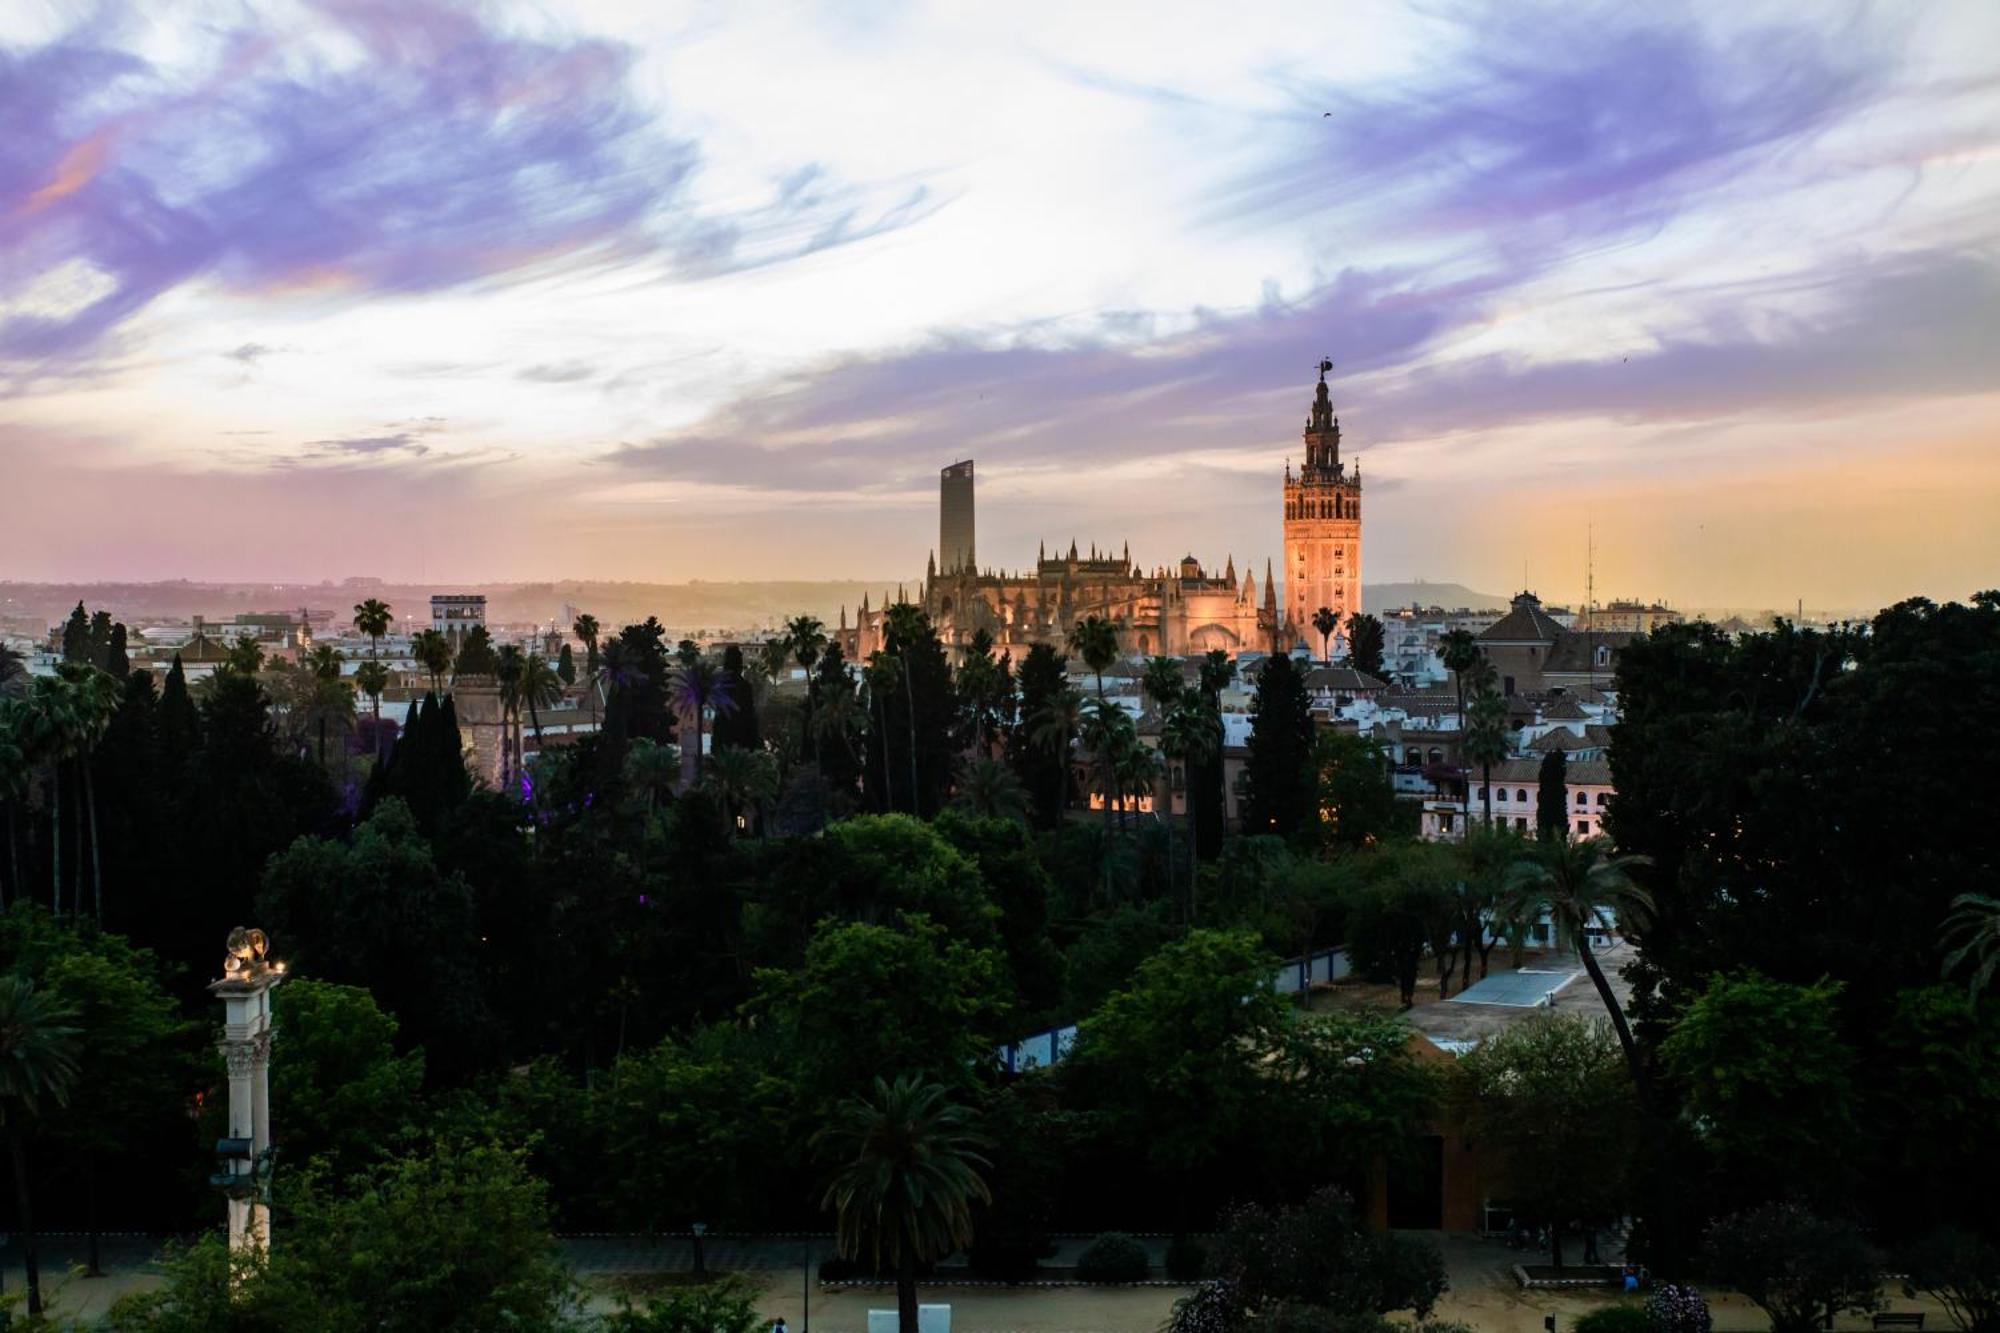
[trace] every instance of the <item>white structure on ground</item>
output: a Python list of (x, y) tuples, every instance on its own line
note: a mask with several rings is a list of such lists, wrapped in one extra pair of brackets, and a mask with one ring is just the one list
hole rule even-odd
[(284, 979), (284, 963), (267, 959), (268, 942), (262, 931), (237, 927), (228, 936), (223, 977), (208, 986), (225, 1004), (224, 1036), (218, 1047), (225, 1058), (229, 1078), (228, 1137), (218, 1143), (219, 1169), (214, 1179), (227, 1196), (229, 1243), (232, 1254), (252, 1249), (267, 1254), (271, 1242), (269, 1184), (271, 1142), (268, 1073), (271, 1046), (277, 1032), (272, 1013), (272, 992)]

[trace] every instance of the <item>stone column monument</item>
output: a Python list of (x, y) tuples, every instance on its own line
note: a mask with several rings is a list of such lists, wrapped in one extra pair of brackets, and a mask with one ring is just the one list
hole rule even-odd
[(270, 1244), (269, 1189), (271, 1150), (268, 1066), (275, 1031), (270, 993), (284, 980), (285, 964), (267, 958), (268, 941), (262, 931), (237, 927), (228, 936), (223, 977), (208, 986), (225, 1004), (225, 1028), (219, 1048), (226, 1060), (229, 1079), (228, 1136), (217, 1143), (219, 1168), (212, 1180), (227, 1196), (230, 1249), (268, 1252)]

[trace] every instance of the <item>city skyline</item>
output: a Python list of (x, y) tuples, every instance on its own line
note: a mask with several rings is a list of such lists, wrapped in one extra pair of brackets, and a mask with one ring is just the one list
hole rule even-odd
[(1282, 548), (1277, 475), (1300, 455), (1313, 364), (1330, 355), (1344, 450), (1369, 472), (1369, 582), (1426, 579), (1576, 597), (1593, 540), (1596, 591), (1696, 605), (1879, 605), (1914, 593), (1956, 599), (2000, 580), (2000, 89), (1981, 57), (2000, 44), (2000, 10), (1708, 6), (1675, 16), (1473, 4), (1416, 16), (1394, 6), (1260, 7), (1223, 30), (1199, 8), (1120, 15), (884, 7), (815, 14), (745, 6), (636, 18), (611, 3), (528, 8), (345, 0), (145, 15), (136, 7), (30, 4), (0, 24), (0, 117), (27, 130), (0, 148), (0, 579), (507, 580), (870, 577), (920, 569), (937, 542), (938, 469), (977, 460), (981, 564), (1027, 565), (1040, 539), (1128, 543), (1141, 564), (1228, 554), (1256, 569)]

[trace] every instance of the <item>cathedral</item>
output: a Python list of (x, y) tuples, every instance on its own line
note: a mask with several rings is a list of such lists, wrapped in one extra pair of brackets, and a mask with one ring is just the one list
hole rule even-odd
[[(963, 648), (983, 629), (999, 650), (1021, 657), (1035, 642), (1061, 645), (1076, 622), (1095, 614), (1116, 623), (1125, 654), (1191, 656), (1219, 649), (1231, 655), (1287, 650), (1301, 642), (1318, 643), (1310, 621), (1322, 606), (1344, 619), (1360, 607), (1360, 471), (1349, 473), (1339, 456), (1340, 432), (1325, 379), (1332, 363), (1324, 361), (1305, 431), (1305, 465), (1296, 478), (1287, 462), (1283, 487), (1283, 537), (1286, 595), (1281, 598), (1269, 560), (1260, 586), (1248, 567), (1239, 578), (1232, 555), (1219, 573), (1206, 569), (1190, 554), (1173, 566), (1138, 567), (1127, 550), (1080, 553), (1074, 541), (1052, 556), (1044, 547), (1031, 571), (980, 568), (974, 548), (973, 462), (954, 463), (940, 473), (940, 543), (945, 563), (932, 554), (918, 601), (947, 645)], [(863, 660), (882, 647), (890, 595), (885, 591), (880, 607), (865, 599), (851, 623), (843, 608), (836, 636), (849, 660)]]

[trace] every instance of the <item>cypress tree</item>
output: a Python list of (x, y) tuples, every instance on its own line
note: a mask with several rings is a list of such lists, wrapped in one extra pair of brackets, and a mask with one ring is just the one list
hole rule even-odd
[(62, 633), (62, 656), (65, 661), (90, 662), (90, 621), (83, 604), (80, 600), (65, 623)]
[(1311, 766), (1314, 731), (1303, 677), (1288, 656), (1277, 656), (1266, 661), (1258, 677), (1245, 772), (1243, 819), (1245, 831), (1290, 836), (1304, 828), (1313, 816), (1314, 795)]
[(722, 666), (723, 687), (735, 705), (733, 711), (718, 713), (712, 725), (714, 747), (719, 748), (732, 747), (755, 750), (762, 747), (761, 730), (753, 687), (744, 670), (744, 658), (740, 647), (732, 644), (725, 649)]
[(100, 610), (92, 615), (89, 624), (89, 660), (92, 665), (106, 670), (112, 636), (113, 623), (108, 611)]
[(1554, 750), (1546, 754), (1541, 764), (1538, 779), (1537, 836), (1544, 839), (1565, 836), (1568, 830), (1568, 794), (1566, 776), (1566, 756), (1561, 750)]
[(127, 628), (121, 621), (112, 625), (103, 669), (122, 680), (130, 675), (131, 667), (128, 652)]
[(555, 672), (566, 686), (574, 686), (577, 676), (576, 667), (571, 647), (566, 641), (561, 647)]
[(165, 679), (158, 706), (158, 736), (164, 764), (169, 772), (178, 771), (200, 742), (200, 716), (188, 689), (180, 656), (176, 652)]
[(1029, 795), (1034, 825), (1048, 830), (1060, 823), (1067, 796), (1067, 776), (1064, 756), (1037, 742), (1035, 732), (1041, 713), (1067, 686), (1067, 659), (1048, 644), (1033, 644), (1023, 660), (1018, 676), (1019, 688), (1018, 722), (1009, 738), (1006, 758)]

